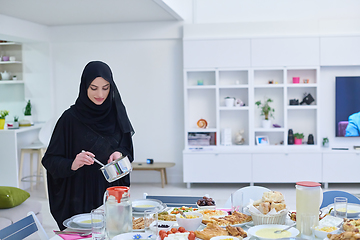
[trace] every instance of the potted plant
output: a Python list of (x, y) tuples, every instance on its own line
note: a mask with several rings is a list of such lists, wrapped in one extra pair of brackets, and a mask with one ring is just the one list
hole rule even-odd
[(30, 124), (34, 123), (33, 122), (32, 115), (31, 110), (32, 112), (32, 106), (30, 100), (28, 100), (24, 110), (24, 119), (28, 121), (29, 121)]
[(322, 143), (323, 147), (329, 147), (329, 140), (326, 136), (324, 139), (323, 137), (323, 142)]
[(18, 123), (19, 117), (20, 116), (14, 116), (14, 119), (13, 128), (18, 128), (19, 126), (19, 121)]
[(9, 113), (9, 111), (5, 110), (0, 110), (0, 129), (4, 129), (5, 123), (5, 118)]
[(261, 108), (261, 116), (264, 116), (265, 118), (262, 122), (263, 127), (266, 128), (270, 128), (271, 126), (271, 122), (269, 118), (270, 117), (274, 118), (273, 113), (276, 111), (268, 104), (274, 101), (268, 97), (264, 102), (263, 104), (260, 100), (254, 103), (259, 107), (257, 108)]
[(302, 143), (302, 139), (304, 138), (304, 134), (302, 133), (295, 133), (294, 136), (295, 137), (294, 142), (296, 145), (301, 145)]
[(228, 107), (233, 107), (235, 103), (235, 97), (225, 97), (225, 106)]

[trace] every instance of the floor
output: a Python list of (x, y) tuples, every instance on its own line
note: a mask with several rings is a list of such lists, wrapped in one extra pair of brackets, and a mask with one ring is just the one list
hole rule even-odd
[[(132, 183), (131, 188), (131, 200), (142, 198), (144, 191), (150, 195), (191, 195), (202, 196), (207, 194), (215, 200), (217, 206), (223, 206), (229, 197), (231, 193), (242, 187), (248, 186), (248, 184), (192, 184), (190, 189), (186, 188), (186, 184), (169, 184), (164, 187), (166, 188), (161, 188), (161, 183)], [(59, 230), (56, 223), (50, 214), (48, 201), (45, 197), (44, 188), (40, 186), (32, 191), (28, 191), (32, 194), (30, 198), (38, 200), (42, 203), (42, 208), (43, 220), (42, 224), (49, 237), (54, 236), (53, 230)], [(295, 192), (295, 184), (255, 184), (260, 185), (276, 191), (280, 191), (284, 195), (288, 209), (296, 209)], [(358, 196), (360, 195), (360, 183), (352, 183), (350, 184), (329, 184), (328, 190), (343, 190)], [(25, 239), (30, 240), (34, 240), (38, 239), (37, 234), (34, 234)]]

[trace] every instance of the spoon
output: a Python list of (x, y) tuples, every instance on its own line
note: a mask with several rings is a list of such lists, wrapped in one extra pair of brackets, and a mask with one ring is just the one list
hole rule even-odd
[[(103, 164), (98, 160), (94, 157), (89, 156), (95, 161), (95, 162), (99, 164), (103, 167), (106, 165)], [(82, 152), (85, 152), (83, 149)]]
[(275, 231), (274, 233), (279, 234), (295, 226), (297, 224), (294, 224), (284, 229)]
[(187, 218), (185, 214), (184, 214), (182, 210), (179, 210), (180, 214), (185, 218)]

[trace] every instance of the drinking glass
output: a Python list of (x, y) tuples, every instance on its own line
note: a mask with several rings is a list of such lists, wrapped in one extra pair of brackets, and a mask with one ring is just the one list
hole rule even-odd
[(335, 197), (334, 200), (334, 216), (336, 217), (343, 218), (347, 218), (347, 203), (348, 201), (346, 197)]
[(145, 210), (144, 212), (144, 216), (145, 234), (147, 235), (147, 239), (157, 239), (158, 235), (158, 213), (157, 209), (153, 209), (155, 210)]
[(237, 211), (242, 213), (243, 211), (243, 192), (234, 192), (236, 193), (231, 193), (231, 212)]
[(305, 239), (314, 239), (315, 237), (314, 233), (314, 229), (318, 224), (318, 220), (319, 216), (311, 214), (301, 214), (301, 218), (300, 222), (301, 226), (301, 237)]
[(103, 209), (93, 209), (91, 212), (91, 217), (92, 235), (92, 240), (104, 240), (105, 238), (105, 214)]

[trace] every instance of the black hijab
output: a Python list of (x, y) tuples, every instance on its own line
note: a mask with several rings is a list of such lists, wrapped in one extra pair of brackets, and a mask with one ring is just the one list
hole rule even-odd
[[(134, 134), (134, 131), (126, 112), (125, 106), (122, 102), (119, 92), (113, 79), (112, 71), (106, 63), (99, 61), (92, 61), (87, 64), (84, 69), (81, 78), (79, 93), (79, 95), (74, 105), (71, 106), (76, 117), (82, 122), (94, 130), (107, 135), (117, 132), (117, 125), (123, 133), (129, 133)], [(100, 105), (97, 105), (90, 100), (87, 94), (88, 89), (93, 80), (98, 77), (101, 77), (110, 83), (110, 91), (108, 96), (104, 102)]]

